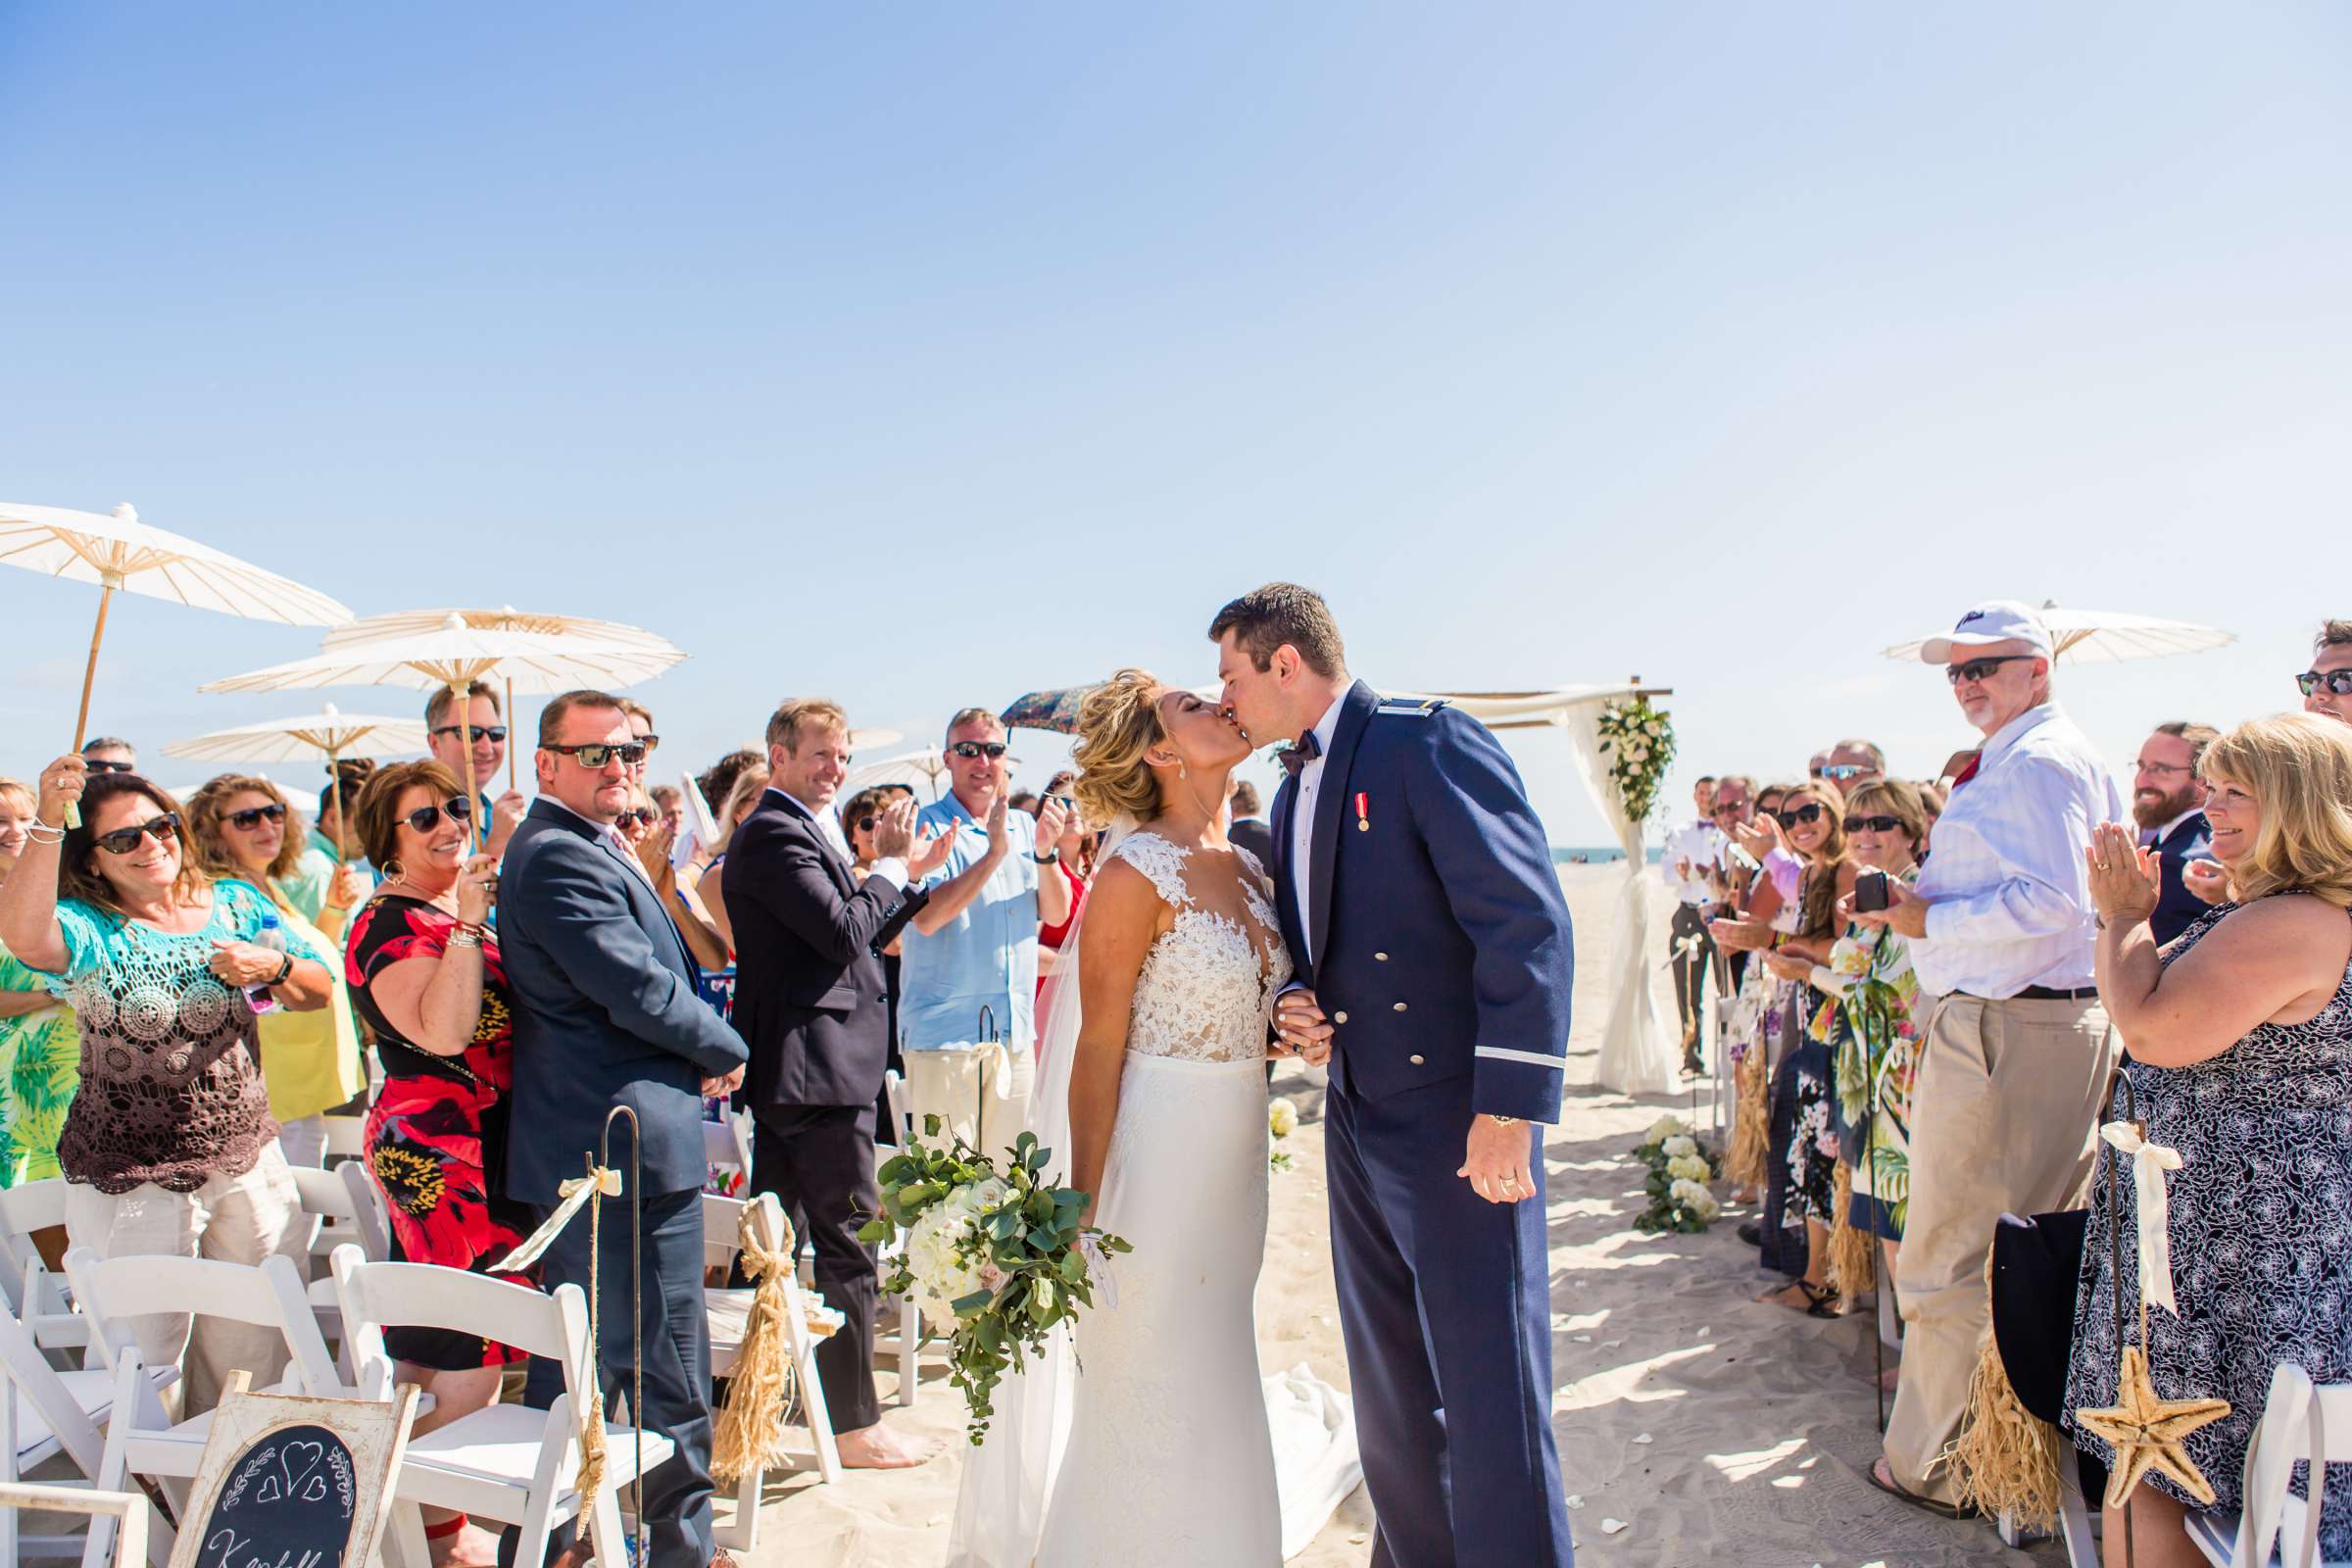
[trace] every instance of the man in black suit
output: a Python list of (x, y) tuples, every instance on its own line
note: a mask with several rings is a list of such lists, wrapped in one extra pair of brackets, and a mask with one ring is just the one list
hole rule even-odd
[(1250, 851), (1270, 876), (1274, 860), (1271, 829), (1260, 815), (1260, 798), (1254, 786), (1246, 781), (1235, 781), (1230, 794), (1228, 839), (1234, 847)]
[[(643, 1198), (643, 1336), (632, 1345), (630, 1226), (624, 1213), (605, 1215), (598, 1268), (599, 1376), (609, 1398), (627, 1392), (633, 1357), (642, 1356), (645, 1401), (635, 1420), (673, 1439), (676, 1453), (640, 1483), (640, 1505), (650, 1530), (650, 1568), (702, 1568), (732, 1559), (713, 1549), (710, 1463), (712, 1438), (700, 1192), (707, 1175), (700, 1098), (731, 1092), (743, 1077), (744, 1044), (695, 993), (693, 963), (652, 885), (612, 825), (631, 795), (628, 767), (644, 757), (615, 699), (584, 690), (559, 696), (542, 710), (535, 766), (540, 795), (511, 840), (502, 865), (499, 932), (514, 1007), (514, 1082), (506, 1175), (508, 1194), (548, 1215), (560, 1201), (559, 1184), (583, 1174), (612, 1107), (627, 1104), (638, 1116)], [(543, 1254), (543, 1284), (590, 1286), (590, 1225), (579, 1215)], [(534, 1358), (525, 1402), (545, 1409), (563, 1388), (560, 1368)], [(629, 1148), (625, 1128), (612, 1142), (612, 1162), (627, 1175)]]
[(845, 1465), (892, 1469), (920, 1463), (937, 1450), (910, 1443), (881, 1424), (871, 1368), (878, 1289), (876, 1259), (857, 1234), (880, 1205), (875, 1177), (876, 1105), (890, 1050), (888, 1001), (879, 949), (888, 945), (928, 897), (914, 887), (946, 855), (946, 836), (916, 854), (912, 798), (898, 799), (879, 810), (872, 837), (879, 858), (861, 884), (825, 825), (831, 803), (849, 769), (849, 723), (841, 707), (820, 699), (795, 699), (780, 706), (767, 724), (770, 786), (729, 841), (726, 894), (738, 951), (734, 1025), (750, 1048), (750, 1102), (755, 1118), (753, 1184), (802, 1219), (813, 1248), (816, 1289), (849, 1321), (818, 1348), (818, 1373)]
[(2196, 772), (2204, 751), (2220, 734), (2212, 725), (2179, 721), (2159, 724), (2139, 749), (2131, 806), (2142, 847), (2156, 850), (2161, 875), (2159, 905), (2150, 919), (2151, 931), (2159, 945), (2172, 941), (2211, 906), (2186, 873), (2192, 865), (2210, 865), (2211, 828), (2202, 808), (2207, 791)]

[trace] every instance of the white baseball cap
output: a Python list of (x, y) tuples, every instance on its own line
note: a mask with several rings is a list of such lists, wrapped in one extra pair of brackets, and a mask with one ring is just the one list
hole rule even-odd
[(1955, 651), (2010, 641), (2027, 642), (2041, 657), (2052, 658), (2053, 640), (2037, 612), (2023, 601), (1995, 600), (1980, 604), (1962, 615), (1949, 635), (1931, 637), (1922, 644), (1919, 655), (1923, 662), (1941, 665), (1950, 662)]

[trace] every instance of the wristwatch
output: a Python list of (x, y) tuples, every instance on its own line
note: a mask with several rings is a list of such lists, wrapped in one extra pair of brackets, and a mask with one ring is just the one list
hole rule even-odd
[(1518, 1125), (1522, 1119), (1517, 1117), (1491, 1113), (1486, 1113), (1491, 1121), (1498, 1126), (1506, 1127)]
[(266, 984), (272, 988), (284, 983), (290, 976), (295, 960), (291, 952), (284, 954), (280, 971)]
[(1050, 865), (1057, 863), (1059, 858), (1058, 848), (1048, 854), (1037, 854), (1033, 849), (1032, 858), (1035, 862), (1041, 865)]

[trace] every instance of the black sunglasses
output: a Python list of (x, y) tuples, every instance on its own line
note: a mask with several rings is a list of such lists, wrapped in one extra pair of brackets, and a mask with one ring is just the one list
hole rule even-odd
[(1796, 808), (1781, 810), (1775, 813), (1784, 827), (1790, 827), (1803, 823), (1810, 823), (1820, 819), (1825, 809), (1820, 803), (1809, 803)]
[(2352, 695), (2352, 667), (2322, 672), (2307, 671), (2294, 676), (2300, 695), (2308, 697), (2323, 686), (2329, 694), (2339, 696)]
[(287, 810), (282, 805), (272, 804), (265, 807), (239, 810), (224, 816), (222, 820), (240, 831), (253, 831), (264, 821), (282, 822)]
[(1008, 751), (1007, 743), (963, 741), (955, 743), (949, 749), (955, 756), (967, 760), (972, 760), (984, 757), (992, 760), (1003, 758)]
[(436, 828), (444, 814), (449, 820), (462, 824), (470, 824), (473, 814), (473, 804), (467, 797), (454, 797), (439, 805), (422, 807), (407, 814), (403, 819), (410, 827), (420, 834), (429, 832)]
[(1747, 801), (1741, 800), (1725, 803), (1718, 803), (1712, 808), (1711, 814), (1716, 815), (1739, 812), (1746, 809), (1748, 805)]
[[(494, 743), (504, 744), (509, 734), (508, 725), (473, 726), (469, 733), (478, 739), (486, 739)], [(452, 735), (463, 735), (468, 732), (464, 725), (444, 725), (430, 730), (431, 736)]]
[(1890, 815), (1849, 816), (1844, 823), (1849, 831), (1866, 831), (1878, 833), (1893, 833), (1902, 828), (1902, 822), (1897, 817)]
[(124, 761), (84, 758), (85, 769), (91, 772), (129, 773), (135, 771), (135, 763)]
[(1978, 682), (1989, 677), (1998, 666), (2007, 662), (2035, 659), (2038, 655), (1994, 656), (1978, 659), (1959, 664), (1946, 666), (1947, 680), (1955, 686), (1965, 681)]
[(878, 818), (870, 814), (860, 816), (856, 820), (855, 827), (860, 831), (871, 831), (876, 827)]
[(636, 743), (642, 746), (649, 755), (658, 749), (661, 738), (658, 734), (650, 732), (636, 739)]
[(581, 766), (593, 770), (602, 770), (615, 756), (626, 766), (634, 766), (646, 760), (647, 749), (644, 745), (633, 742), (624, 744), (592, 743), (573, 745), (550, 745), (540, 748), (549, 752), (573, 758)]
[(175, 842), (181, 818), (177, 812), (165, 812), (135, 825), (94, 836), (93, 841), (97, 847), (116, 857), (127, 856), (135, 851), (143, 837), (152, 837), (159, 843), (169, 844)]
[(659, 812), (648, 808), (631, 808), (620, 811), (615, 819), (615, 825), (620, 827), (637, 826), (650, 826), (659, 818)]

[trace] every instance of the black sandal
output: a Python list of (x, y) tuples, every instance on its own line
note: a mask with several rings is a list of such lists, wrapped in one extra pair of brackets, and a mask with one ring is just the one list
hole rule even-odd
[(1977, 1508), (1947, 1503), (1908, 1492), (1889, 1477), (1883, 1480), (1877, 1471), (1882, 1459), (1875, 1459), (1865, 1470), (1865, 1478), (1873, 1488), (1899, 1500), (1938, 1517), (1958, 1521), (1974, 1520), (1984, 1516)]

